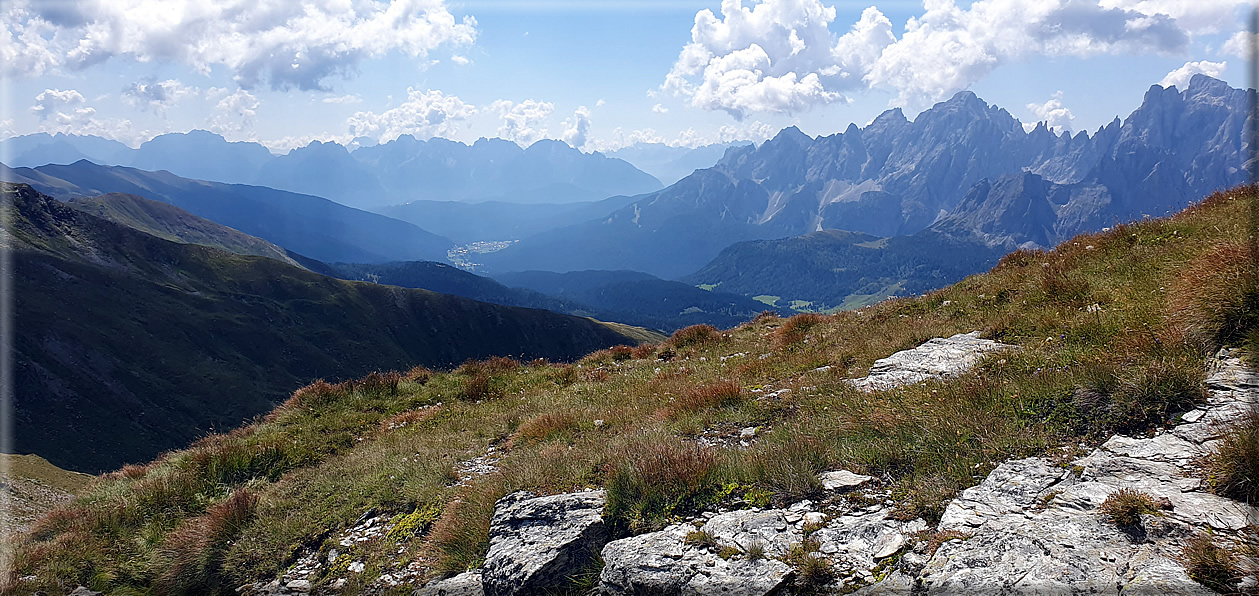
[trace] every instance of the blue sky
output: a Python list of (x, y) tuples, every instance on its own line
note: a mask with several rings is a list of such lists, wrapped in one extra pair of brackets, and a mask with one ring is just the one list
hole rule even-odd
[(690, 145), (734, 139), (760, 140), (791, 124), (814, 136), (842, 131), (852, 121), (862, 126), (888, 107), (903, 107), (909, 116), (965, 88), (1023, 120), (1089, 131), (1135, 108), (1151, 84), (1182, 82), (1195, 72), (1206, 72), (1240, 87), (1245, 82), (1241, 27), (1247, 3), (1234, 0), (946, 0), (903, 1), (751, 0), (704, 1), (606, 0), (0, 0), (1, 137), (42, 131), (99, 134), (135, 145), (157, 134), (205, 128), (235, 140), (257, 140), (280, 152), (316, 139), (349, 142), (358, 135), (377, 142), (405, 134), (470, 140), (497, 135), (525, 144), (541, 138), (561, 138), (586, 150), (609, 150), (640, 139)]

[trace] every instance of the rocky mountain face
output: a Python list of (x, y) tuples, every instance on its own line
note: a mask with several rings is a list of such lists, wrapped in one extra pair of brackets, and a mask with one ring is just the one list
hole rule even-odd
[(761, 145), (730, 149), (715, 167), (698, 172), (607, 217), (535, 236), (486, 259), (486, 263), (503, 271), (528, 267), (556, 270), (630, 268), (670, 277), (696, 270), (736, 241), (790, 237), (823, 229), (841, 229), (886, 237), (908, 235), (939, 224), (939, 231), (1008, 249), (1024, 245), (1049, 246), (1078, 233), (1149, 215), (1164, 215), (1216, 190), (1244, 182), (1243, 159), (1247, 93), (1200, 74), (1183, 90), (1152, 86), (1141, 106), (1124, 120), (1117, 119), (1094, 133), (1055, 134), (1041, 124), (1029, 132), (1004, 109), (988, 105), (970, 92), (961, 92), (909, 121), (899, 109), (887, 111), (863, 129), (851, 124), (843, 133), (812, 139), (793, 126)]
[(666, 185), (670, 185), (699, 169), (710, 168), (720, 160), (728, 149), (753, 144), (749, 141), (705, 145), (696, 147), (676, 147), (658, 143), (639, 143), (605, 153), (610, 157), (622, 159), (631, 163), (640, 169), (654, 176)]

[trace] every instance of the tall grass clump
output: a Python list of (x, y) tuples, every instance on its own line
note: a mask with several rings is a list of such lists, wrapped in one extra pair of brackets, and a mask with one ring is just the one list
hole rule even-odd
[(774, 336), (776, 342), (780, 347), (792, 345), (800, 342), (805, 339), (809, 331), (825, 321), (828, 317), (814, 313), (801, 313), (786, 319), (779, 328), (775, 330)]
[(1240, 568), (1238, 558), (1228, 550), (1213, 543), (1209, 537), (1200, 535), (1188, 540), (1183, 548), (1181, 558), (1190, 578), (1215, 591), (1225, 594), (1236, 593), (1236, 587), (1245, 574)]
[(722, 339), (722, 333), (714, 326), (707, 324), (700, 324), (686, 327), (675, 331), (666, 342), (669, 346), (678, 349), (705, 345)]
[(1215, 450), (1206, 459), (1206, 468), (1210, 485), (1215, 493), (1254, 505), (1259, 504), (1259, 411), (1250, 410), (1241, 420), (1234, 423), (1228, 428)]
[(705, 502), (717, 488), (717, 458), (711, 450), (694, 445), (687, 445), (661, 441), (639, 441), (624, 447), (616, 453), (606, 472), (607, 500), (604, 515), (614, 535), (643, 532), (659, 528), (672, 516), (693, 511)]
[(1169, 297), (1172, 319), (1180, 323), (1191, 338), (1199, 342), (1207, 349), (1213, 349), (1245, 339), (1248, 334), (1259, 328), (1259, 285), (1251, 260), (1250, 250), (1244, 242), (1228, 242), (1218, 244), (1189, 263), (1177, 278), (1171, 289)]
[(686, 388), (680, 397), (671, 404), (669, 408), (670, 414), (675, 415), (690, 414), (712, 409), (734, 406), (742, 402), (744, 398), (743, 390), (739, 382), (728, 380), (721, 380), (708, 384)]
[(223, 558), (227, 547), (253, 517), (259, 497), (248, 489), (238, 489), (224, 501), (210, 508), (205, 515), (185, 520), (176, 530), (168, 534), (158, 552), (159, 567), (165, 569), (154, 584), (159, 592), (165, 594), (201, 594), (224, 592), (233, 588), (222, 573)]

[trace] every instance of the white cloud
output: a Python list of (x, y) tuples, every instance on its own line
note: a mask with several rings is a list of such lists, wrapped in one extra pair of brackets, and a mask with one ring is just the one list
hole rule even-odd
[(1235, 0), (1100, 0), (1099, 4), (1105, 8), (1117, 8), (1149, 15), (1161, 14), (1175, 19), (1180, 26), (1188, 32), (1195, 35), (1216, 33), (1221, 31), (1221, 27), (1228, 28), (1237, 20), (1239, 8), (1248, 6), (1250, 2)]
[(153, 80), (133, 83), (122, 90), (121, 95), (124, 101), (143, 110), (152, 110), (159, 114), (183, 98), (194, 95), (198, 92), (198, 88), (186, 86), (176, 79), (171, 79), (159, 82)]
[(1244, 59), (1249, 59), (1252, 49), (1251, 40), (1249, 40), (1248, 31), (1238, 31), (1225, 42), (1220, 50), (1220, 54), (1226, 56), (1232, 56)]
[(601, 107), (606, 104), (605, 100), (601, 98), (601, 99), (597, 100), (596, 104), (596, 108)]
[[(763, 0), (748, 8), (739, 0), (723, 0), (720, 19), (707, 9), (696, 14), (690, 42), (684, 47), (660, 89), (690, 97), (692, 106), (710, 110), (724, 110), (739, 119), (752, 112), (796, 112), (841, 99), (840, 91), (852, 88), (862, 73), (860, 62), (873, 52), (865, 51), (838, 56), (838, 41), (828, 28), (836, 14), (834, 7), (824, 6), (820, 0)], [(876, 9), (866, 9), (861, 21), (844, 37), (843, 46), (870, 46), (893, 41), (890, 24)], [(864, 45), (853, 42), (859, 38), (865, 39)]]
[(459, 55), (452, 55), (450, 59), (454, 63), (461, 66), (465, 66), (470, 64), (471, 60), (466, 57)]
[[(209, 121), (210, 130), (227, 136), (233, 133), (242, 133), (249, 129), (252, 124), (260, 103), (256, 97), (243, 88), (223, 97), (213, 109), (213, 113)], [(217, 95), (226, 90), (218, 89), (211, 89)]]
[(497, 132), (500, 138), (513, 141), (526, 146), (546, 137), (546, 128), (539, 128), (550, 116), (554, 108), (553, 104), (549, 102), (539, 102), (532, 99), (516, 104), (508, 100), (499, 100), (494, 102), (488, 107), (488, 111), (498, 114), (503, 121)]
[(31, 112), (37, 115), (40, 123), (39, 130), (52, 133), (60, 132), (83, 135), (94, 135), (122, 141), (129, 144), (134, 144), (151, 136), (147, 131), (136, 131), (129, 120), (117, 119), (101, 119), (96, 116), (97, 112), (93, 107), (86, 105), (86, 100), (78, 90), (47, 89), (35, 97), (35, 104), (30, 108)]
[(394, 139), (403, 134), (410, 134), (422, 139), (438, 136), (451, 136), (457, 131), (461, 123), (477, 113), (477, 109), (453, 95), (448, 96), (437, 90), (420, 91), (408, 87), (407, 98), (402, 104), (379, 113), (360, 111), (346, 120), (352, 137), (365, 136), (375, 138), (383, 142)]
[(668, 113), (669, 109), (658, 103), (652, 107), (652, 112), (657, 113), (664, 114)]
[(1158, 84), (1164, 87), (1177, 86), (1181, 91), (1187, 87), (1192, 77), (1196, 74), (1203, 74), (1218, 79), (1226, 69), (1227, 62), (1212, 62), (1203, 60), (1195, 62), (1186, 62), (1183, 66), (1168, 73)]
[[(1057, 90), (1049, 100), (1042, 104), (1029, 103), (1026, 107), (1035, 117), (1038, 122), (1044, 122), (1054, 133), (1059, 134), (1064, 131), (1071, 132), (1074, 116), (1070, 109), (1066, 108), (1063, 103), (1063, 92)], [(1035, 123), (1025, 123), (1024, 128), (1029, 130), (1035, 127)]]
[(46, 89), (35, 97), (35, 104), (29, 109), (42, 121), (53, 119), (64, 113), (63, 109), (82, 109), (91, 110), (91, 108), (73, 108), (86, 102), (82, 94), (75, 90)]
[(361, 103), (363, 100), (361, 96), (357, 94), (346, 94), (346, 95), (326, 97), (322, 99), (322, 103), (331, 104), (354, 104)]
[(1188, 45), (1189, 35), (1168, 15), (1104, 7), (1090, 0), (979, 0), (963, 11), (951, 0), (930, 0), (923, 16), (908, 21), (903, 37), (885, 50), (865, 78), (872, 86), (889, 88), (900, 92), (895, 103), (917, 107), (927, 102), (941, 99), (978, 81), (1002, 64), (1036, 55), (1087, 57), (1100, 54), (1164, 52), (1180, 51)]
[(476, 38), (476, 20), (468, 16), (458, 21), (441, 0), (391, 0), (387, 2), (360, 0), (307, 0), (301, 3), (278, 0), (83, 0), (76, 2), (41, 0), (11, 0), (3, 12), (3, 28), (0, 32), (0, 61), (6, 74), (36, 76), (57, 65), (79, 70), (118, 57), (142, 61), (178, 61), (207, 74), (212, 67), (222, 65), (233, 71), (239, 84), (246, 89), (265, 83), (276, 89), (321, 89), (328, 77), (352, 75), (361, 60), (397, 51), (418, 59), (441, 46), (471, 44)]
[(1039, 55), (1085, 57), (1102, 54), (1178, 52), (1186, 48), (1193, 35), (1217, 30), (1220, 16), (1234, 13), (1246, 0), (976, 0), (964, 9), (954, 0), (924, 0), (924, 13), (907, 21), (902, 38), (896, 39), (891, 21), (875, 7), (865, 9), (856, 23), (840, 36), (831, 31), (837, 10), (819, 0), (753, 0), (748, 8), (742, 0), (722, 0), (720, 19), (707, 9), (697, 13), (691, 37), (659, 89), (689, 98), (693, 107), (728, 112), (738, 120), (754, 112), (795, 113), (848, 98), (849, 94), (875, 86), (899, 93), (893, 104), (919, 107), (970, 86), (1003, 64)]
[(565, 130), (562, 139), (571, 146), (579, 149), (586, 145), (589, 137), (589, 132), (591, 124), (590, 111), (586, 106), (580, 106), (575, 112), (572, 118), (565, 120), (564, 125)]

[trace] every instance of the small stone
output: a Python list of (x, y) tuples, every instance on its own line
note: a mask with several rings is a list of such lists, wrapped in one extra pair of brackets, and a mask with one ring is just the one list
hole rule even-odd
[(594, 420), (594, 426), (597, 428), (602, 427), (605, 423), (606, 422), (602, 419), (598, 419)]
[(311, 590), (311, 582), (308, 580), (295, 580), (288, 582), (285, 586), (286, 589), (300, 592), (307, 593)]
[(1181, 418), (1184, 422), (1192, 423), (1196, 422), (1203, 417), (1206, 413), (1203, 409), (1194, 409), (1182, 415)]
[(819, 525), (825, 523), (826, 519), (825, 514), (818, 512), (811, 512), (803, 515), (803, 520), (806, 524)]
[(897, 532), (882, 535), (875, 543), (873, 558), (877, 560), (888, 557), (899, 551), (906, 541), (905, 536)]
[(365, 568), (365, 563), (360, 561), (356, 561), (351, 563), (348, 567), (349, 571), (356, 573), (362, 573)]
[(825, 472), (819, 475), (823, 488), (828, 491), (845, 490), (855, 488), (874, 480), (873, 477), (853, 473), (846, 470), (833, 471)]
[(339, 578), (331, 584), (331, 587), (338, 590), (343, 588), (347, 583), (347, 578)]
[(740, 430), (740, 438), (745, 439), (752, 438), (756, 436), (757, 432), (755, 427), (746, 427)]

